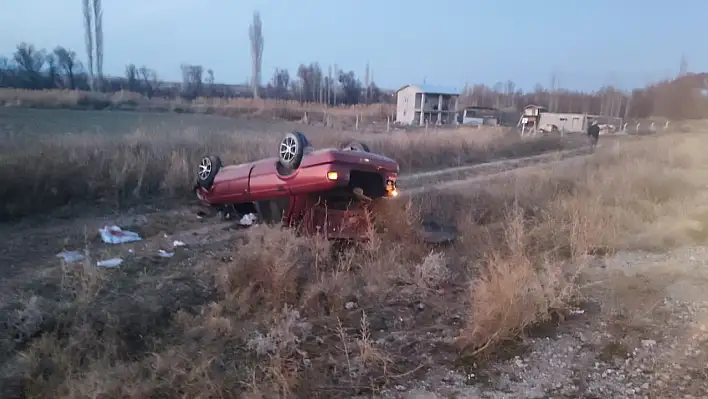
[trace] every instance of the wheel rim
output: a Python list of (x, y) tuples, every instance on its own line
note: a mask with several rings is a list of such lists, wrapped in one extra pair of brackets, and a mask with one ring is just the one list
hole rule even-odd
[(198, 177), (202, 180), (206, 180), (209, 176), (211, 174), (212, 168), (212, 163), (210, 159), (208, 158), (204, 158), (201, 162), (199, 166)]
[(297, 150), (298, 145), (296, 140), (292, 137), (286, 137), (281, 143), (279, 154), (282, 160), (286, 162), (291, 162), (295, 158)]

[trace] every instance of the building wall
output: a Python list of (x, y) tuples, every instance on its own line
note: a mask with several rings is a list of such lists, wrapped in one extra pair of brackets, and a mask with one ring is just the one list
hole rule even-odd
[(555, 125), (560, 130), (568, 132), (583, 132), (586, 128), (586, 120), (587, 116), (585, 114), (565, 113), (557, 113), (545, 112), (541, 114), (540, 120), (538, 125), (542, 128), (549, 125)]
[(410, 86), (400, 90), (397, 94), (396, 122), (404, 124), (410, 124), (414, 122), (415, 114), (415, 104), (417, 88)]
[[(401, 90), (397, 93), (396, 118), (396, 123), (407, 124), (419, 124), (421, 107), (426, 114), (423, 119), (430, 118), (427, 114), (431, 112), (435, 114), (434, 118), (437, 118), (437, 110), (433, 110), (433, 106), (438, 106), (439, 98), (439, 94), (425, 94), (425, 104), (421, 104), (422, 94), (417, 87), (410, 86)], [(442, 94), (443, 105), (447, 105), (448, 110), (443, 112), (441, 116), (444, 121), (451, 119), (454, 121), (455, 115), (456, 97), (448, 94)]]

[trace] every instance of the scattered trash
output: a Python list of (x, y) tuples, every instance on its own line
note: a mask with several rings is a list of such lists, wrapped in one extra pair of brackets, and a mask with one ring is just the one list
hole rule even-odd
[(160, 249), (158, 252), (159, 256), (161, 257), (168, 258), (174, 256), (174, 252), (168, 252), (164, 250)]
[(251, 226), (256, 220), (256, 215), (252, 213), (247, 213), (249, 214), (246, 214), (240, 219), (239, 224), (242, 226)]
[(585, 313), (585, 310), (581, 309), (572, 309), (568, 312), (572, 315), (580, 315)]
[(115, 225), (110, 226), (105, 226), (99, 230), (100, 235), (103, 242), (109, 244), (117, 244), (138, 241), (143, 240), (137, 233), (129, 231), (125, 231)]
[(178, 240), (174, 240), (176, 241), (173, 241), (173, 247), (180, 247), (185, 246), (187, 245), (183, 242)]
[(115, 268), (122, 264), (123, 260), (120, 258), (112, 258), (106, 260), (96, 262), (98, 267), (111, 268)]
[(80, 261), (84, 259), (84, 255), (77, 251), (63, 251), (56, 255), (59, 258), (68, 263), (72, 263)]

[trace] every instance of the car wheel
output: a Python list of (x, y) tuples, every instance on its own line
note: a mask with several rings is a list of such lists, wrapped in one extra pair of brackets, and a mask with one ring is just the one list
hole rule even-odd
[(285, 135), (285, 136), (281, 141), (279, 146), (278, 155), (279, 161), (281, 165), (291, 171), (297, 169), (301, 162), (305, 152), (305, 149), (310, 146), (309, 141), (303, 133), (297, 132), (293, 132)]
[(364, 143), (362, 143), (358, 141), (352, 141), (341, 148), (345, 150), (357, 151), (366, 152), (370, 152), (370, 148)]
[(197, 184), (205, 189), (209, 189), (213, 183), (216, 176), (222, 165), (221, 159), (217, 156), (209, 156), (202, 158), (199, 164), (197, 172)]

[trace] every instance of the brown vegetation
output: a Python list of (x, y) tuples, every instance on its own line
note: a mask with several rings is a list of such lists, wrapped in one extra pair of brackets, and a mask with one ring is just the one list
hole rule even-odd
[[(515, 339), (527, 328), (561, 314), (576, 301), (576, 278), (589, 254), (637, 245), (635, 233), (666, 217), (685, 211), (708, 181), (704, 136), (686, 135), (643, 138), (606, 147), (588, 158), (568, 160), (560, 166), (546, 166), (464, 189), (386, 203), (386, 218), (371, 234), (371, 241), (351, 250), (332, 251), (328, 242), (295, 236), (291, 232), (259, 226), (247, 231), (232, 249), (217, 244), (165, 265), (128, 264), (119, 271), (96, 270), (89, 262), (83, 267), (53, 267), (25, 280), (24, 295), (3, 301), (4, 328), (1, 335), (3, 397), (16, 397), (20, 391), (27, 397), (267, 397), (336, 397), (369, 392), (422, 377), (430, 367), (473, 367), (486, 354)], [(450, 248), (425, 248), (416, 233), (417, 222), (428, 218), (456, 223), (460, 240)]]
[(389, 104), (358, 105), (334, 107), (326, 107), (322, 104), (289, 100), (269, 99), (202, 97), (190, 101), (179, 98), (148, 98), (134, 92), (120, 91), (113, 93), (106, 93), (72, 90), (48, 90), (0, 89), (0, 106), (37, 108), (66, 109), (119, 110), (210, 114), (228, 116), (245, 116), (291, 120), (301, 120), (306, 114), (311, 121), (326, 122), (328, 116), (336, 118), (359, 118), (381, 121), (393, 115), (394, 106)]
[[(238, 163), (274, 156), (275, 144), (284, 132), (221, 131), (205, 133), (200, 130), (174, 130), (162, 126), (155, 132), (138, 131), (128, 134), (93, 133), (47, 134), (30, 132), (9, 135), (0, 144), (3, 161), (0, 165), (0, 176), (3, 182), (0, 189), (0, 220), (40, 212), (44, 212), (69, 204), (82, 205), (100, 203), (111, 206), (131, 204), (153, 197), (167, 198), (188, 194), (195, 182), (194, 169), (200, 158), (208, 154), (219, 155), (226, 164)], [(556, 137), (550, 137), (527, 141), (497, 129), (469, 131), (465, 129), (438, 132), (434, 135), (422, 133), (360, 134), (356, 138), (366, 141), (373, 150), (398, 160), (403, 174), (421, 170), (485, 162), (494, 159), (533, 155), (560, 149), (571, 144)], [(351, 133), (323, 129), (312, 132), (304, 130), (316, 147), (337, 146), (353, 138)], [(106, 113), (99, 121), (114, 123), (109, 117), (114, 113)], [(36, 117), (41, 118), (46, 114), (40, 113)], [(9, 129), (18, 129), (11, 124)]]

